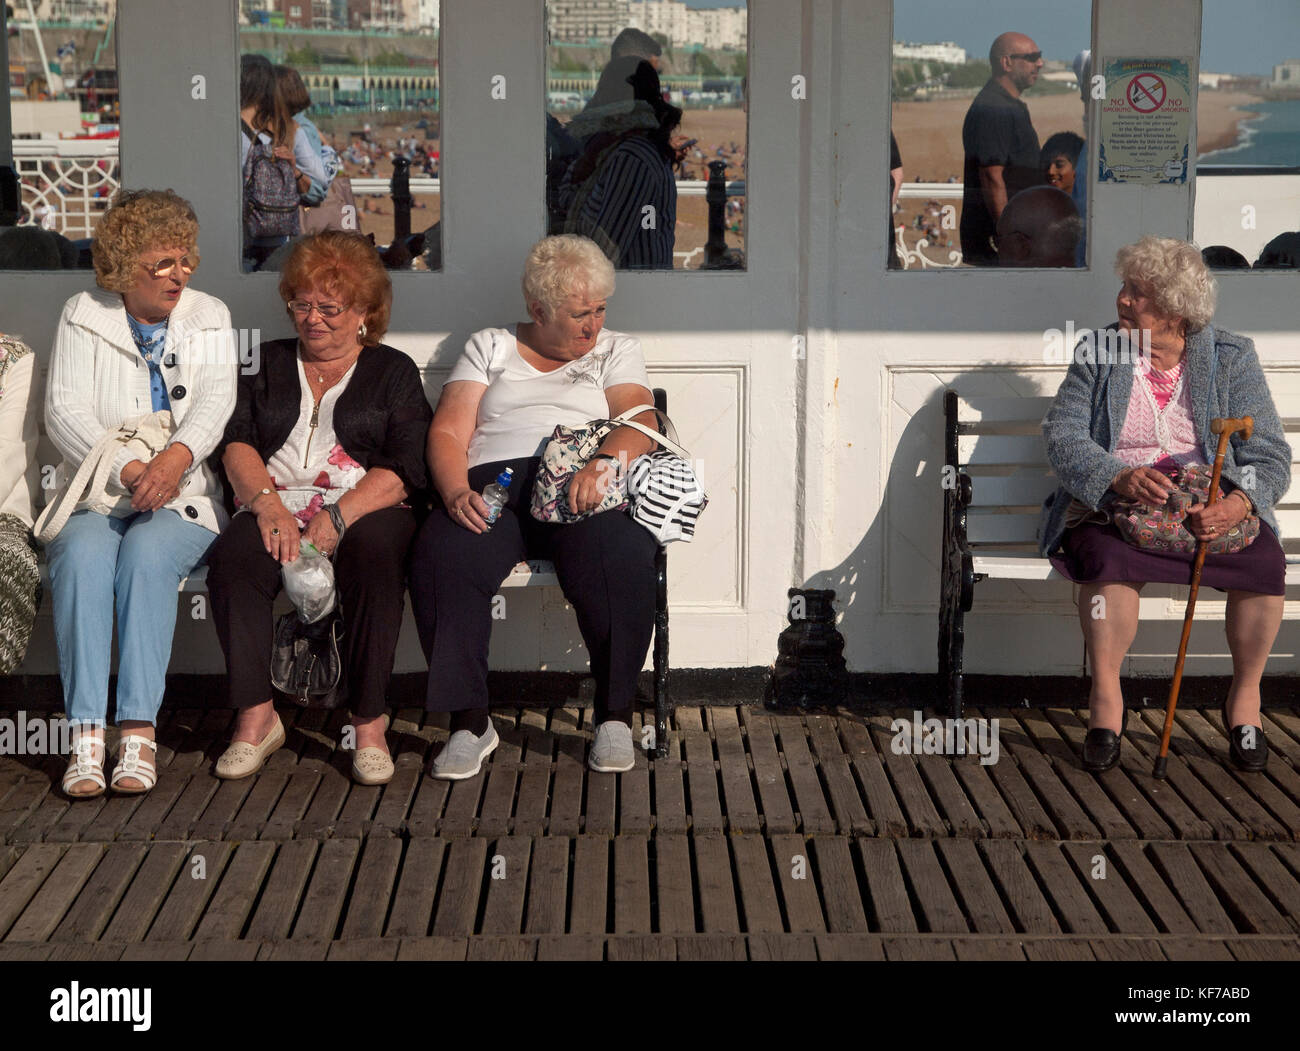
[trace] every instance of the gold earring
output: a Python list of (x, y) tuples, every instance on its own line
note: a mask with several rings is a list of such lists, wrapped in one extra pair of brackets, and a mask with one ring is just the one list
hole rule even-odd
[(359, 341), (364, 339), (368, 331), (366, 326), (364, 322), (362, 322), (359, 327), (358, 334), (358, 339)]

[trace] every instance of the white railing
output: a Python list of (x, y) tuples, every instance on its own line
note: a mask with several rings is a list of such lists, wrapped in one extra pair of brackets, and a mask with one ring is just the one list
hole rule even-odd
[[(920, 238), (912, 248), (905, 243), (904, 234), (907, 228), (904, 224), (894, 227), (897, 250), (902, 261), (904, 269), (951, 268), (961, 266), (962, 258), (960, 247), (947, 249), (947, 261), (937, 260), (926, 254), (926, 250), (943, 251), (942, 246), (931, 246), (928, 238)], [(900, 189), (899, 198), (949, 201), (962, 199), (964, 187), (962, 183), (932, 183), (904, 182)]]
[[(118, 140), (13, 140), (13, 154), (21, 188), (21, 223), (39, 224), (74, 240), (92, 237), (97, 220), (120, 185)], [(50, 210), (39, 217), (35, 214), (41, 207)]]
[[(351, 177), (351, 186), (354, 193), (377, 194), (388, 194), (390, 185), (389, 177)], [(412, 176), (410, 180), (410, 189), (412, 194), (440, 194), (440, 177)], [(701, 197), (706, 195), (708, 182), (704, 180), (678, 180), (677, 185), (678, 196)], [(734, 180), (725, 184), (728, 197), (743, 197), (746, 193), (744, 180)]]

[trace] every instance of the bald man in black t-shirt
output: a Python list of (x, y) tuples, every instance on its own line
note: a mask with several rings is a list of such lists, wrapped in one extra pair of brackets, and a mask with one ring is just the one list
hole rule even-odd
[(1039, 142), (1021, 93), (1036, 82), (1043, 64), (1040, 50), (1031, 38), (1019, 33), (1003, 33), (993, 43), (989, 57), (993, 75), (973, 101), (964, 120), (962, 135), (965, 153), (963, 207), (960, 228), (963, 260), (972, 265), (997, 266), (997, 250), (991, 242), (1000, 216), (1010, 198), (1022, 190), (1045, 181), (1039, 167)]

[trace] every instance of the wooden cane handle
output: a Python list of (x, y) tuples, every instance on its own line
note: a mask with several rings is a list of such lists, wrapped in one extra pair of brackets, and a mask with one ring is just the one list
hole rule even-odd
[(1253, 417), (1245, 416), (1241, 418), (1215, 418), (1211, 420), (1210, 428), (1213, 434), (1226, 434), (1230, 435), (1235, 432), (1243, 432), (1244, 440), (1249, 440), (1253, 432)]

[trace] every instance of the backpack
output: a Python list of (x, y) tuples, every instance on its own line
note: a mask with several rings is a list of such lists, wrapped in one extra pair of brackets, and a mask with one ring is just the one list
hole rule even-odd
[(288, 160), (275, 158), (273, 145), (262, 141), (259, 135), (245, 122), (241, 121), (244, 133), (251, 141), (243, 168), (243, 195), (244, 231), (249, 238), (296, 236), (299, 232), (298, 206), (299, 194), (292, 164)]

